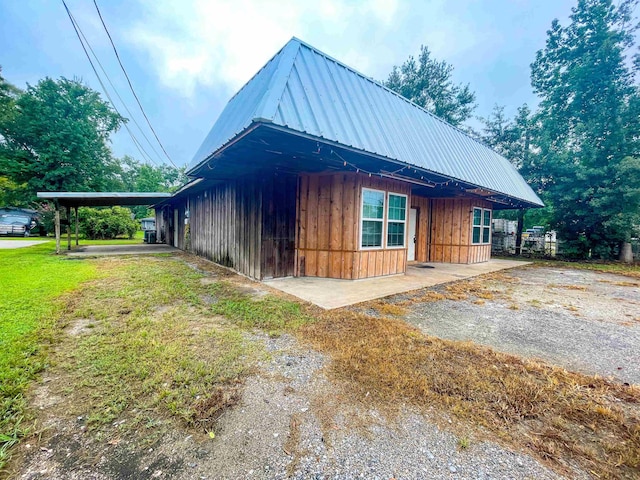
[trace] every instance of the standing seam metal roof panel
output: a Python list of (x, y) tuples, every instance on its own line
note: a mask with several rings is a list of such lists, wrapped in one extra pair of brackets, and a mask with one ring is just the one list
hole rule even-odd
[(478, 141), (382, 85), (295, 38), (279, 51), (229, 102), (195, 156), (190, 166), (192, 171), (236, 136), (256, 122), (267, 122), (316, 137), (385, 157), (538, 205), (542, 205), (541, 201), (509, 161)]

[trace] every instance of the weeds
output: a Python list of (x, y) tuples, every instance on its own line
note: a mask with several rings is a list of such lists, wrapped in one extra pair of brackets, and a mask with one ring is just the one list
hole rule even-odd
[(638, 415), (640, 389), (612, 383), (602, 379), (573, 373), (491, 350), (474, 344), (449, 341), (423, 335), (420, 331), (399, 320), (372, 317), (347, 311), (326, 313), (320, 321), (302, 327), (299, 334), (318, 349), (328, 353), (332, 357), (331, 373), (338, 380), (347, 384), (354, 401), (368, 394), (371, 400), (392, 407), (408, 402), (420, 407), (438, 407), (468, 424), (476, 425), (494, 433), (497, 437), (552, 463), (557, 468), (566, 472), (573, 462), (600, 476), (612, 478), (631, 478), (640, 474), (640, 419)]
[(231, 283), (226, 281), (220, 281), (210, 286), (210, 291), (216, 300), (211, 307), (213, 313), (223, 315), (239, 326), (246, 328), (257, 328), (262, 329), (273, 335), (278, 335), (286, 331), (292, 331), (312, 320), (310, 316), (303, 312), (299, 303), (291, 301), (275, 296), (269, 295), (259, 298), (254, 298)]
[(98, 326), (71, 348), (63, 349), (62, 355), (70, 357), (62, 366), (68, 371), (75, 389), (72, 395), (76, 414), (87, 414), (90, 428), (101, 428), (127, 413), (134, 416), (129, 422), (131, 428), (146, 422), (132, 412), (166, 414), (205, 431), (212, 431), (216, 420), (224, 409), (234, 405), (238, 398), (237, 386), (259, 354), (259, 348), (245, 339), (241, 331), (233, 326), (223, 325), (209, 314), (199, 298), (206, 288), (200, 281), (201, 275), (180, 262), (169, 259), (147, 259), (143, 262), (136, 259), (116, 261), (117, 267), (113, 275), (86, 288), (70, 307), (67, 316), (68, 320), (87, 318), (98, 320)]

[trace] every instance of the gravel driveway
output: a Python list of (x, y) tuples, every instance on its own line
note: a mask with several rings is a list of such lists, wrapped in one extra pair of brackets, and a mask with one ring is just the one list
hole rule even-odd
[(592, 271), (535, 267), (526, 267), (507, 271), (507, 281), (489, 280), (486, 287), (498, 292), (493, 300), (475, 303), (475, 298), (459, 301), (446, 300), (415, 305), (406, 319), (429, 334), (453, 340), (471, 340), (502, 351), (532, 358), (539, 358), (571, 370), (613, 378), (623, 382), (640, 384), (640, 280)]
[[(57, 434), (44, 445), (26, 447), (30, 450), (15, 479), (30, 480), (55, 478), (59, 480), (173, 479), (186, 480), (254, 479), (341, 480), (359, 479), (382, 480), (455, 479), (459, 480), (520, 479), (553, 480), (561, 477), (529, 456), (516, 452), (492, 442), (471, 437), (467, 448), (460, 448), (460, 438), (440, 425), (449, 423), (439, 415), (429, 416), (406, 408), (400, 416), (386, 418), (365, 400), (359, 405), (344, 404), (340, 396), (340, 389), (323, 374), (328, 360), (320, 354), (298, 344), (294, 338), (284, 335), (278, 338), (262, 337), (266, 347), (274, 356), (261, 365), (261, 373), (249, 379), (244, 386), (241, 403), (222, 417), (215, 439), (177, 427), (171, 428), (153, 448), (141, 447), (134, 438), (106, 444), (98, 442), (81, 430), (75, 419), (49, 417), (47, 423)], [(51, 408), (51, 395), (44, 395), (47, 399), (47, 408)]]

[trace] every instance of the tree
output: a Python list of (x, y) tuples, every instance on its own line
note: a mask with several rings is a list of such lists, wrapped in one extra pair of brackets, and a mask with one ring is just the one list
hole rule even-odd
[[(11, 122), (15, 115), (15, 102), (21, 91), (15, 86), (5, 80), (2, 75), (2, 69), (0, 66), (0, 124)], [(4, 173), (0, 175), (0, 206), (23, 206), (23, 198), (25, 194), (26, 185), (22, 184), (18, 184), (9, 178)], [(0, 143), (2, 143), (3, 138), (0, 132)], [(2, 161), (0, 158), (0, 165)], [(0, 149), (0, 155), (2, 154)]]
[(99, 94), (78, 81), (62, 78), (56, 81), (46, 77), (16, 97), (8, 108), (11, 112), (0, 117), (0, 169), (13, 182), (19, 185), (24, 183), (32, 199), (37, 190), (62, 191), (102, 190), (117, 169), (108, 144), (110, 134), (116, 131), (125, 120), (100, 98)]
[(143, 164), (132, 157), (126, 155), (119, 161), (120, 169), (118, 174), (120, 184), (119, 188), (125, 191), (138, 192), (172, 192), (176, 190), (186, 183), (187, 179), (185, 172), (185, 168), (178, 168), (164, 164), (158, 165)]
[(384, 85), (455, 126), (459, 126), (465, 121), (470, 118), (475, 108), (475, 93), (471, 91), (470, 85), (454, 84), (452, 80), (453, 66), (444, 61), (438, 61), (432, 58), (428, 47), (422, 45), (417, 61), (412, 55), (400, 67), (394, 66)]
[[(187, 178), (185, 174), (185, 167), (178, 168), (164, 164), (158, 166), (143, 164), (126, 154), (119, 162), (119, 167), (114, 189), (131, 192), (174, 192), (187, 182)], [(149, 213), (146, 207), (142, 206), (131, 207), (137, 218), (146, 217)]]
[[(535, 120), (528, 106), (525, 104), (518, 108), (516, 117), (512, 120), (505, 116), (503, 106), (496, 105), (488, 117), (479, 119), (484, 125), (480, 138), (489, 146), (509, 160), (519, 171), (524, 178), (538, 194), (542, 194), (544, 177), (536, 150), (532, 145), (537, 132)], [(549, 204), (541, 213), (539, 209), (532, 210), (519, 209), (515, 217), (518, 221), (516, 241), (516, 254), (520, 254), (522, 235), (525, 225), (546, 224), (550, 209)]]
[(532, 84), (541, 101), (537, 120), (540, 128), (536, 141), (542, 166), (546, 174), (544, 189), (554, 208), (553, 224), (563, 238), (571, 244), (577, 255), (586, 256), (591, 252), (594, 256), (607, 258), (634, 234), (640, 222), (640, 201), (637, 190), (640, 127), (640, 91), (633, 77), (639, 70), (640, 60), (629, 66), (624, 54), (634, 46), (633, 9), (638, 0), (623, 0), (615, 4), (610, 0), (579, 0), (570, 17), (570, 24), (564, 28), (556, 19), (549, 30), (545, 48), (538, 52), (532, 67)]

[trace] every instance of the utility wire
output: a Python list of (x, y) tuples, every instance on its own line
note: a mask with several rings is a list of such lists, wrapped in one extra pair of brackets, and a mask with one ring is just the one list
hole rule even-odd
[[(76, 25), (86, 44), (97, 63), (116, 95), (134, 123), (150, 147), (158, 158), (162, 157), (157, 151), (137, 121), (135, 117), (119, 93), (99, 59), (78, 23), (74, 18)], [(145, 149), (145, 153), (151, 158), (151, 157)]]
[[(117, 114), (121, 117), (124, 118), (117, 108), (101, 78), (86, 48), (79, 30), (79, 26), (75, 20), (68, 7), (65, 0), (61, 0), (63, 4), (71, 22), (75, 32), (80, 42), (84, 52), (106, 96), (112, 105)], [(143, 158), (148, 161), (152, 161), (156, 163), (144, 150), (139, 142), (133, 134), (125, 121), (123, 123), (133, 142)]]
[(116, 57), (135, 99), (139, 106), (142, 113), (145, 118), (148, 125), (168, 160), (174, 167), (178, 168), (167, 152), (155, 131), (134, 89), (130, 79), (122, 62), (119, 55), (110, 33), (106, 25), (102, 16), (96, 0), (93, 0), (94, 4), (102, 24), (113, 48)]

